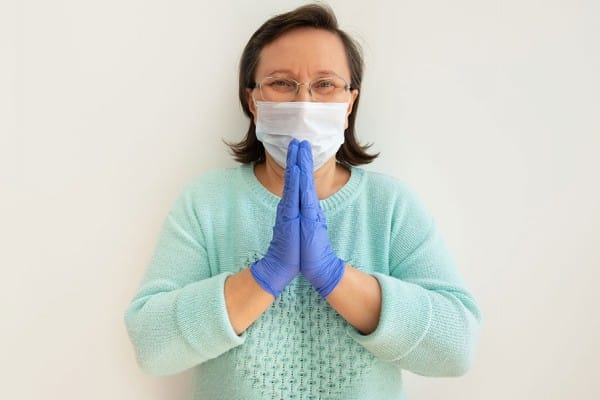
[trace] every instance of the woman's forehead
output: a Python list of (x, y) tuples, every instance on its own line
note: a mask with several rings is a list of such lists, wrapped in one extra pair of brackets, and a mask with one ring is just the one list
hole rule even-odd
[(337, 34), (325, 30), (313, 28), (298, 28), (283, 34), (275, 40), (264, 47), (261, 51), (257, 68), (257, 76), (264, 76), (277, 72), (288, 75), (324, 75), (332, 73), (338, 74), (345, 78), (349, 78), (349, 71), (345, 48), (342, 41)]

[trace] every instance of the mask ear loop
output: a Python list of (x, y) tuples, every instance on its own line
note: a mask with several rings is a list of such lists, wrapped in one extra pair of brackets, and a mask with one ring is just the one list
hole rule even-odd
[[(353, 90), (357, 90), (357, 97), (361, 94), (360, 93), (358, 90), (359, 89), (352, 89), (352, 88), (350, 85), (348, 89), (349, 97), (349, 98), (347, 102), (349, 108), (351, 101), (353, 104), (352, 99), (352, 92)], [(347, 119), (353, 110), (349, 111), (351, 112), (347, 112), (346, 117)]]
[(252, 92), (251, 96), (252, 102), (254, 106), (254, 108), (256, 111), (257, 114), (258, 112), (258, 108), (257, 103), (254, 97), (254, 95)]
[[(258, 89), (257, 85), (255, 82), (254, 85), (249, 87), (252, 89), (251, 94), (252, 102), (254, 105), (254, 107), (257, 111), (258, 109), (256, 100), (254, 96), (254, 90)], [(261, 96), (262, 98), (262, 95)]]

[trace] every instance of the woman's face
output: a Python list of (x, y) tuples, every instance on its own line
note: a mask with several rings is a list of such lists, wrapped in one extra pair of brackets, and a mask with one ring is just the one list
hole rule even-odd
[[(340, 38), (334, 33), (325, 30), (313, 28), (298, 28), (285, 33), (264, 47), (261, 51), (255, 77), (255, 81), (259, 82), (263, 78), (267, 76), (280, 76), (294, 79), (299, 82), (307, 82), (320, 77), (330, 76), (334, 74), (341, 77), (350, 83), (351, 79), (349, 67), (347, 62), (345, 48)], [(253, 99), (261, 100), (260, 91), (256, 89), (248, 89), (248, 105), (253, 115), (255, 125), (257, 121), (257, 113)], [(311, 101), (306, 85), (302, 85), (294, 101)], [(347, 117), (351, 113), (353, 104), (358, 94), (358, 90), (351, 90), (345, 125), (347, 129), (348, 122)]]

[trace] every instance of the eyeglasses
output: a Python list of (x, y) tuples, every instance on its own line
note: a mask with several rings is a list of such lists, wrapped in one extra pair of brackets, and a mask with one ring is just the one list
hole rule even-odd
[(352, 86), (342, 78), (338, 76), (321, 77), (308, 82), (302, 83), (290, 78), (267, 76), (257, 83), (255, 83), (254, 88), (259, 89), (263, 100), (276, 102), (293, 101), (299, 91), (300, 86), (307, 85), (308, 92), (312, 99), (316, 101), (327, 102), (345, 102), (349, 100), (348, 94)]

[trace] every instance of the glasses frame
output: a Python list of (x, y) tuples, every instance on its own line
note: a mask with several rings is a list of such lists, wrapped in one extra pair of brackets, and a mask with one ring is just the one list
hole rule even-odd
[(292, 78), (284, 77), (270, 76), (266, 76), (262, 78), (260, 82), (255, 82), (253, 89), (259, 89), (262, 98), (265, 99), (262, 90), (262, 84), (265, 80), (270, 79), (283, 79), (288, 80), (295, 83), (295, 89), (294, 94), (292, 98), (294, 98), (299, 94), (300, 86), (305, 85), (307, 86), (307, 90), (311, 99), (313, 98), (312, 89), (312, 84), (317, 81), (329, 78), (334, 77), (341, 79), (345, 84), (344, 91), (349, 92), (352, 90), (352, 85), (339, 75), (335, 74), (330, 74), (332, 75), (319, 77), (305, 82), (300, 82)]

